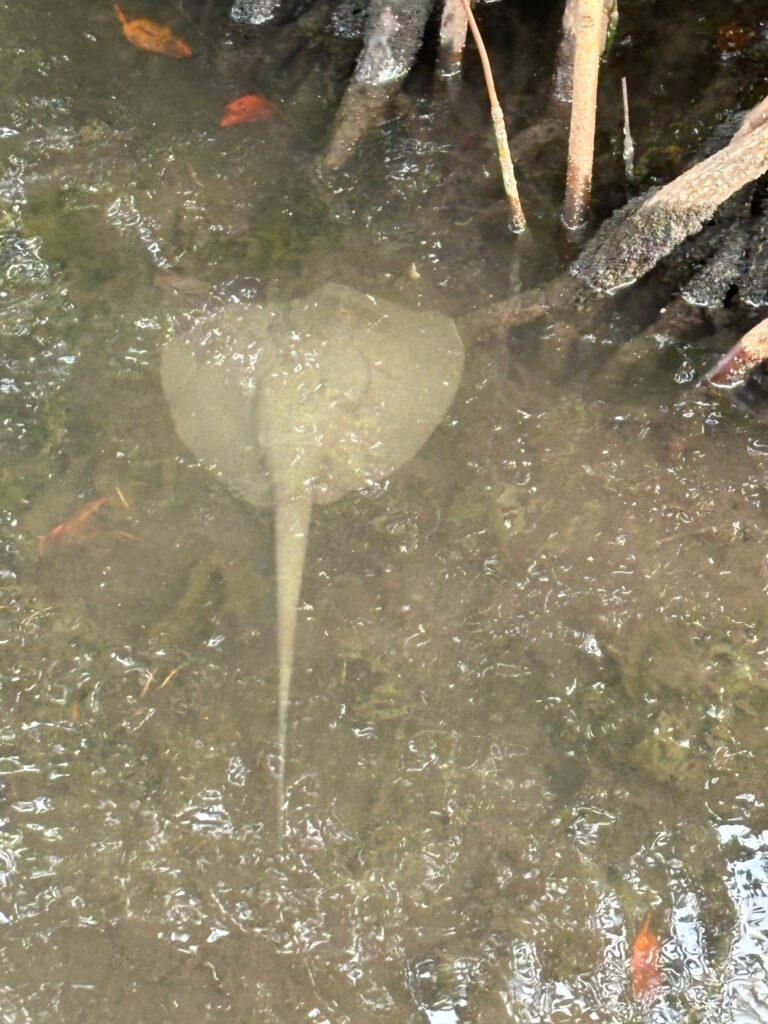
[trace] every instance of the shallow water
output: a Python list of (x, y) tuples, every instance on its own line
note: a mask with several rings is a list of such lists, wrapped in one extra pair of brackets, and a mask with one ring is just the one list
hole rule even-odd
[[(277, 672), (271, 518), (231, 496), (176, 440), (157, 372), (162, 341), (202, 301), (286, 299), (331, 280), (454, 315), (560, 269), (568, 259), (555, 208), (561, 153), (520, 174), (534, 239), (524, 251), (500, 224), (496, 172), (475, 71), (455, 102), (432, 87), (427, 65), (413, 80), (410, 103), (329, 186), (311, 171), (338, 86), (317, 55), (288, 59), (280, 46), (228, 36), (214, 4), (148, 4), (138, 13), (171, 24), (197, 51), (190, 62), (148, 57), (123, 42), (111, 8), (70, 0), (0, 5), (2, 178), (1, 654), (0, 911), (5, 968), (0, 1019), (7, 1022), (217, 1020), (366, 1022), (753, 1021), (768, 1020), (768, 818), (766, 811), (766, 426), (714, 402), (694, 386), (709, 352), (624, 341), (654, 318), (659, 296), (642, 287), (575, 344), (560, 345), (557, 314), (501, 341), (469, 338), (466, 371), (453, 409), (418, 456), (386, 483), (318, 511), (312, 528), (300, 618), (288, 764), (289, 838), (281, 851), (274, 830)], [(617, 45), (625, 63), (631, 34), (651, 65), (635, 128), (646, 155), (674, 121), (662, 98), (691, 84), (658, 43), (664, 29), (639, 4)], [(519, 47), (500, 88), (506, 103), (547, 92), (539, 55), (553, 52), (550, 25), (526, 23), (516, 45), (500, 30), (495, 45)], [(648, 909), (662, 944), (663, 989), (651, 1005), (634, 1004), (628, 986), (628, 949)], [(273, 122), (221, 132), (216, 123), (229, 98), (256, 89), (280, 104)], [(700, 72), (722, 60), (710, 48), (722, 4), (694, 5), (683, 36)], [(599, 170), (600, 204), (617, 195), (616, 139), (603, 124), (612, 155)], [(72, 536), (40, 537), (97, 498), (109, 498)], [(681, 146), (709, 125), (681, 128)]]

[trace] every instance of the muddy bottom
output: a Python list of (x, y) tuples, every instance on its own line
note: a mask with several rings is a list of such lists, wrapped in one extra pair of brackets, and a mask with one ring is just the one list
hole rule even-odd
[[(129, 46), (111, 8), (65, 0), (53, 18), (42, 0), (0, 10), (2, 67), (0, 450), (0, 905), (3, 1019), (10, 1022), (101, 1021), (409, 1022), (765, 1021), (768, 999), (767, 630), (766, 427), (695, 387), (718, 345), (627, 344), (665, 301), (658, 282), (640, 287), (588, 335), (560, 344), (561, 310), (503, 339), (464, 337), (467, 361), (455, 403), (423, 449), (397, 473), (314, 513), (302, 592), (289, 729), (286, 837), (276, 829), (277, 657), (272, 517), (229, 492), (177, 439), (159, 380), (160, 347), (207, 303), (287, 301), (329, 281), (453, 317), (561, 270), (576, 244), (559, 233), (560, 151), (519, 172), (531, 238), (508, 233), (479, 72), (468, 56), (467, 81), (455, 96), (434, 81), (428, 54), (393, 116), (330, 183), (314, 172), (343, 80), (339, 40), (290, 61), (229, 30), (217, 5), (151, 3), (128, 13), (169, 24), (194, 50), (185, 61), (149, 55)], [(675, 131), (669, 95), (687, 96), (688, 74), (659, 50), (667, 22), (638, 4), (622, 30), (650, 67), (635, 126), (650, 178), (663, 173), (661, 149), (706, 123)], [(521, 95), (546, 96), (557, 17), (498, 32), (501, 100), (515, 112)], [(718, 53), (716, 30), (733, 17), (715, 2), (686, 10), (681, 38), (698, 69), (725, 67), (719, 83), (750, 74), (752, 57)], [(647, 912), (661, 944), (661, 987), (649, 1003), (632, 999), (628, 969), (630, 946)], [(249, 91), (265, 94), (278, 109), (271, 120), (221, 129), (224, 104)], [(600, 206), (621, 193), (620, 136), (603, 124)], [(338, 80), (316, 54), (332, 55)]]

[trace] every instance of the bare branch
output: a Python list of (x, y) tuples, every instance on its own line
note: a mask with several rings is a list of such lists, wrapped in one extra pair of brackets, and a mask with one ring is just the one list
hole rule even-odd
[(504, 116), (497, 97), (488, 55), (471, 9), (469, 0), (462, 0), (470, 27), (481, 58), (491, 109), (491, 113), (507, 199), (513, 228), (517, 232), (523, 232), (527, 226), (520, 200), (506, 132)]

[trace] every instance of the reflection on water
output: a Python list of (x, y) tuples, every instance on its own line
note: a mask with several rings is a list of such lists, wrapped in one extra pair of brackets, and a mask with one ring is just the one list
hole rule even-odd
[[(392, 126), (328, 201), (309, 175), (318, 107), (267, 59), (260, 88), (298, 97), (282, 120), (227, 135), (216, 127), (223, 103), (252, 87), (253, 51), (219, 41), (208, 5), (185, 5), (208, 41), (197, 60), (164, 63), (124, 46), (111, 11), (68, 0), (50, 28), (39, 3), (2, 8), (2, 300), (1, 604), (0, 907), (6, 972), (1, 984), (3, 1020), (231, 1020), (361, 1022), (762, 1021), (768, 1001), (768, 832), (766, 822), (765, 428), (715, 404), (691, 385), (699, 352), (654, 348), (633, 361), (620, 341), (645, 314), (629, 308), (564, 353), (546, 320), (506, 343), (472, 338), (458, 398), (429, 443), (394, 477), (318, 512), (311, 535), (299, 623), (288, 779), (289, 841), (281, 853), (274, 831), (276, 676), (273, 552), (269, 517), (229, 494), (177, 441), (158, 378), (160, 345), (207, 292), (244, 301), (286, 300), (331, 279), (455, 317), (490, 291), (504, 293), (512, 240), (482, 216), (494, 198), (481, 167), (494, 167), (491, 145), (467, 157), (455, 124), (435, 97)], [(630, 945), (648, 909), (661, 942), (662, 991), (650, 1005), (632, 1003), (627, 974)], [(556, 269), (556, 218), (540, 200), (540, 230), (526, 266)], [(179, 9), (155, 4), (143, 13), (171, 23)], [(109, 500), (79, 525), (77, 513), (101, 497)]]

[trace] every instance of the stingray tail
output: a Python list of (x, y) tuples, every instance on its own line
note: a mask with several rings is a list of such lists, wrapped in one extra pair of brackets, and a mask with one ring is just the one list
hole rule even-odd
[(291, 680), (293, 668), (297, 615), (311, 515), (311, 500), (307, 494), (287, 494), (278, 497), (275, 509), (275, 537), (277, 576), (277, 609), (279, 666), (278, 719), (279, 753), (278, 780), (278, 825), (281, 842), (285, 834), (286, 797), (285, 790), (288, 720)]

